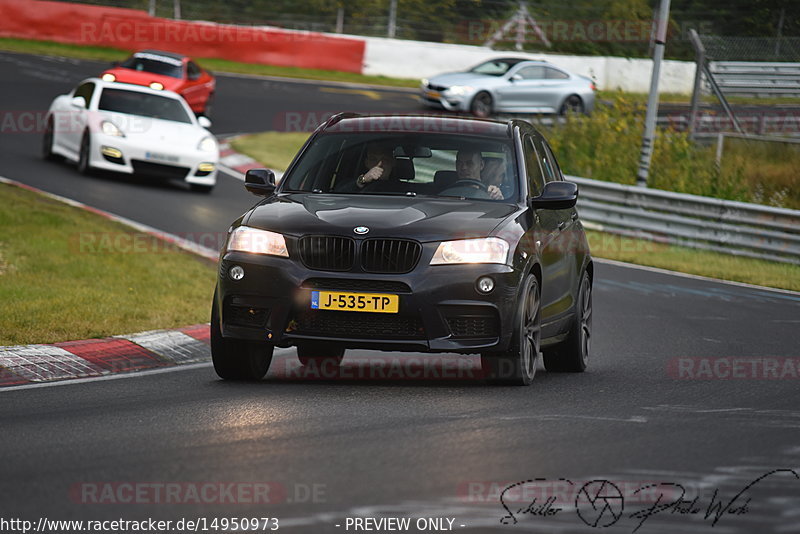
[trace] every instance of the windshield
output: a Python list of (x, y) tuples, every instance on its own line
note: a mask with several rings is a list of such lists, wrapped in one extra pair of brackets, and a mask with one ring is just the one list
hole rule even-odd
[(137, 54), (129, 58), (119, 65), (124, 68), (178, 78), (183, 78), (183, 68), (182, 61), (177, 59), (151, 54)]
[(499, 59), (497, 60), (493, 60), (482, 63), (471, 69), (469, 72), (488, 75), (498, 76), (502, 76), (511, 68), (515, 65), (520, 62), (520, 60), (512, 59)]
[(518, 198), (518, 182), (513, 147), (511, 139), (445, 134), (429, 134), (383, 133), (328, 133), (318, 136), (283, 181), (282, 191), (349, 194), (416, 195), (513, 202)]
[(102, 92), (98, 107), (99, 110), (121, 113), (192, 124), (191, 119), (180, 102), (176, 99), (134, 91), (119, 89), (106, 88)]

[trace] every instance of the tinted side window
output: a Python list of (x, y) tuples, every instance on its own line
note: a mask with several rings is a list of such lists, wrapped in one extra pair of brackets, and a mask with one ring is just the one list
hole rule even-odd
[(546, 68), (546, 79), (568, 79), (569, 77), (567, 74), (557, 69), (551, 68)]
[(540, 66), (531, 66), (520, 69), (517, 74), (521, 75), (525, 79), (544, 79), (544, 67)]
[(523, 145), (528, 184), (529, 194), (532, 198), (540, 195), (543, 189), (545, 181), (539, 162), (538, 154), (534, 147), (531, 137), (527, 136), (523, 138)]
[(187, 70), (188, 78), (194, 80), (198, 79), (201, 74), (201, 69), (195, 63), (190, 61), (187, 66)]
[(556, 178), (554, 179), (564, 181), (563, 174), (555, 157), (548, 143), (544, 141), (543, 145), (549, 162), (553, 170)]
[(91, 82), (84, 83), (75, 90), (74, 97), (83, 97), (86, 103), (86, 107), (88, 108), (95, 88), (95, 84)]
[(554, 161), (551, 154), (547, 151), (545, 146), (538, 140), (534, 143), (537, 149), (540, 162), (546, 182), (549, 182), (558, 180), (556, 168), (554, 165)]

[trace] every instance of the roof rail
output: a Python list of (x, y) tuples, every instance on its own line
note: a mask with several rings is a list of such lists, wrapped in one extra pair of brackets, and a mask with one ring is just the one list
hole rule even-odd
[(359, 113), (351, 112), (341, 112), (332, 116), (326, 121), (322, 124), (320, 129), (324, 130), (329, 127), (334, 125), (343, 119), (350, 118), (355, 118), (363, 116)]

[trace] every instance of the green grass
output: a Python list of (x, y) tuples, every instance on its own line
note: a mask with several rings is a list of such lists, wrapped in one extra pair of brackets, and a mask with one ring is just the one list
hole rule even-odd
[[(587, 236), (592, 254), (597, 257), (662, 268), (691, 274), (772, 287), (800, 291), (800, 266), (752, 259), (635, 239), (600, 232), (588, 231)], [(304, 133), (289, 133), (268, 132), (240, 137), (232, 142), (235, 149), (276, 170), (284, 170), (309, 135)]]
[(286, 169), (296, 154), (311, 134), (303, 132), (293, 133), (271, 132), (241, 136), (232, 141), (231, 145), (237, 151), (248, 155), (271, 169), (282, 171)]
[(631, 238), (595, 231), (586, 231), (592, 255), (596, 257), (661, 268), (696, 275), (764, 286), (800, 291), (800, 266), (723, 254), (684, 247)]
[(174, 248), (162, 242), (96, 215), (14, 186), (0, 184), (0, 228), (5, 230), (0, 235), (0, 346), (35, 343), (48, 343), (121, 334), (144, 330), (178, 327), (207, 321), (217, 272), (211, 262)]
[[(381, 76), (371, 76), (345, 72), (243, 63), (214, 58), (196, 58), (201, 66), (212, 71), (330, 81), (334, 81), (395, 87), (419, 87), (419, 79), (404, 79)], [(124, 60), (131, 52), (114, 48), (64, 44), (53, 42), (6, 38), (0, 38), (0, 50), (19, 52), (40, 55), (50, 55), (111, 62)]]

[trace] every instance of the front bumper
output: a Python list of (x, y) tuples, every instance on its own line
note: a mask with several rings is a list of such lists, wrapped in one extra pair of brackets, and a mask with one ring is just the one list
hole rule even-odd
[[(165, 178), (179, 179), (192, 184), (215, 185), (218, 161), (218, 152), (203, 152), (197, 149), (163, 146), (155, 146), (154, 142), (146, 146), (139, 142), (125, 137), (112, 136), (99, 132), (92, 133), (90, 164), (94, 168), (127, 174), (137, 174)], [(120, 153), (120, 158), (108, 155), (115, 150)], [(213, 170), (207, 170), (203, 164), (213, 164)]]
[[(227, 252), (220, 261), (216, 305), (221, 318), (223, 337), (266, 341), (279, 346), (290, 346), (306, 340), (324, 340), (348, 348), (426, 352), (473, 353), (506, 349), (512, 336), (521, 273), (508, 266), (493, 264), (428, 266), (432, 253), (425, 244), (426, 252), (415, 269), (408, 274), (382, 275), (360, 272), (327, 272), (308, 269), (298, 260), (234, 252)], [(311, 293), (314, 288), (352, 292), (387, 293), (399, 295), (399, 312), (395, 314), (314, 310), (310, 309)], [(475, 286), (478, 277), (490, 275), (495, 282), (495, 289), (487, 295), (480, 294)], [(228, 273), (235, 264), (244, 268), (245, 277), (238, 281), (232, 280)]]
[(462, 94), (458, 95), (452, 94), (448, 91), (435, 91), (428, 89), (421, 89), (420, 97), (420, 102), (425, 105), (450, 111), (468, 111), (472, 95)]

